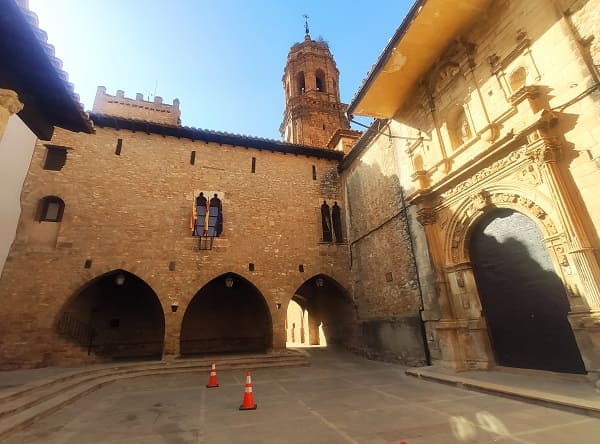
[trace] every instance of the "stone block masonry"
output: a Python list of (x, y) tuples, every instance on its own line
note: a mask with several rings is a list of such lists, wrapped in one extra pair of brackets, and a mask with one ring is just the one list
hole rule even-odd
[(175, 98), (172, 105), (164, 104), (161, 96), (155, 96), (153, 101), (146, 101), (141, 93), (137, 93), (135, 99), (126, 98), (124, 91), (118, 90), (115, 96), (107, 94), (105, 87), (99, 86), (94, 100), (93, 111), (97, 113), (106, 114), (113, 116), (139, 120), (170, 125), (180, 125), (180, 119), (179, 100)]

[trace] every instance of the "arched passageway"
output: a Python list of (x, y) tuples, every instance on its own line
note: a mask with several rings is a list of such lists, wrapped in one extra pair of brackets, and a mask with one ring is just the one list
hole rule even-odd
[(57, 322), (57, 328), (60, 334), (87, 349), (89, 353), (115, 358), (158, 358), (162, 356), (164, 340), (164, 314), (157, 295), (147, 283), (133, 274), (123, 270), (115, 270), (99, 277), (90, 282), (67, 303)]
[[(297, 347), (300, 346), (307, 346), (311, 344), (309, 321), (310, 316), (307, 310), (302, 308), (302, 307), (293, 297), (288, 306), (286, 317), (286, 342), (287, 346)], [(319, 341), (312, 340), (320, 346), (326, 346), (327, 342), (323, 332), (322, 323), (320, 323), (318, 329)], [(298, 299), (300, 303), (303, 303), (302, 299)]]
[(584, 373), (585, 369), (571, 328), (567, 318), (569, 304), (563, 284), (554, 271), (547, 249), (544, 245), (541, 232), (533, 221), (521, 213), (508, 209), (498, 209), (485, 216), (473, 230), (470, 241), (471, 262), (498, 365), (574, 373)]
[[(354, 307), (341, 285), (326, 275), (320, 274), (309, 279), (301, 285), (295, 293), (290, 302), (292, 310), (288, 310), (288, 315), (286, 324), (288, 331), (288, 338), (292, 337), (290, 329), (294, 329), (294, 343), (299, 339), (301, 343), (313, 345), (342, 344), (348, 344), (351, 339), (351, 328), (354, 317)], [(297, 316), (293, 310), (294, 304), (298, 305), (302, 314), (304, 328), (301, 330), (296, 320)]]
[(181, 333), (181, 355), (192, 355), (216, 353), (234, 353), (267, 352), (272, 346), (272, 323), (270, 313), (262, 294), (249, 281), (238, 275), (229, 273), (214, 279), (208, 283), (194, 296), (185, 313), (182, 324)]

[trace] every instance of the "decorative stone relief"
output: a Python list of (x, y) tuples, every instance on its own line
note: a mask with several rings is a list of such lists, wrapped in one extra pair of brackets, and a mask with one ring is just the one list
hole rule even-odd
[(517, 179), (528, 184), (537, 186), (542, 183), (541, 175), (538, 166), (533, 164), (529, 164), (518, 172), (516, 174)]
[(450, 83), (454, 78), (460, 72), (460, 68), (458, 64), (454, 62), (448, 62), (440, 68), (435, 86), (435, 91), (438, 92)]
[(558, 230), (545, 211), (538, 205), (529, 198), (513, 193), (489, 193), (482, 191), (471, 196), (469, 205), (462, 211), (461, 220), (457, 223), (451, 238), (450, 247), (452, 260), (456, 262), (460, 260), (460, 248), (464, 241), (467, 227), (471, 225), (475, 217), (476, 213), (480, 212), (491, 205), (508, 206), (516, 209), (537, 219), (545, 228), (547, 234), (551, 236), (558, 234)]
[(417, 219), (421, 225), (425, 226), (426, 225), (430, 225), (435, 223), (436, 221), (436, 215), (435, 211), (431, 208), (423, 208), (417, 211)]
[(445, 199), (461, 192), (479, 183), (486, 178), (516, 162), (527, 158), (527, 147), (523, 147), (523, 148), (513, 151), (505, 157), (493, 163), (489, 166), (480, 170), (474, 175), (442, 194), (442, 197)]

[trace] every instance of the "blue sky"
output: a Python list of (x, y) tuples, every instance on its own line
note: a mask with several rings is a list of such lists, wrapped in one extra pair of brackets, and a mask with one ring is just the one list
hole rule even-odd
[(303, 14), (309, 14), (310, 33), (314, 40), (320, 36), (328, 42), (340, 72), (340, 86), (342, 101), (349, 103), (366, 75), (401, 22), (412, 2), (382, 0), (375, 3), (328, 0), (172, 0), (168, 2), (155, 0), (30, 0), (30, 9), (38, 15), (41, 28), (45, 30), (84, 105), (86, 110), (91, 110), (97, 85), (105, 85), (110, 95), (120, 88), (131, 98), (139, 91), (147, 98), (155, 93), (171, 104), (174, 97), (181, 100), (182, 121), (184, 125), (278, 139), (284, 104), (281, 80), (288, 51), (292, 44), (303, 39)]

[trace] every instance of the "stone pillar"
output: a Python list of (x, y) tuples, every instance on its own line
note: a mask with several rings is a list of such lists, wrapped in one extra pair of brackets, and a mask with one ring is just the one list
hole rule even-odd
[(17, 93), (11, 90), (5, 89), (0, 89), (0, 139), (2, 139), (4, 133), (11, 115), (20, 112), (23, 108), (23, 104), (19, 101)]
[[(576, 200), (576, 190), (572, 190), (573, 186), (567, 172), (562, 172), (561, 157), (562, 143), (558, 138), (547, 136), (544, 128), (538, 131), (539, 139), (530, 145), (530, 157), (538, 163), (544, 179), (550, 190), (564, 230), (565, 243), (568, 250), (568, 260), (575, 272), (576, 289), (571, 297), (582, 297), (585, 309), (577, 309), (568, 315), (586, 369), (591, 379), (600, 387), (600, 268), (594, 248), (586, 229), (590, 224), (582, 218), (580, 209), (584, 204)], [(556, 117), (549, 112), (544, 118), (549, 121)]]
[(163, 359), (168, 360), (172, 360), (180, 357), (181, 352), (180, 347), (180, 334), (183, 317), (185, 311), (177, 305), (177, 311), (173, 312), (170, 306), (165, 308), (165, 333), (163, 355)]
[(308, 321), (309, 327), (309, 333), (310, 345), (320, 345), (319, 330), (320, 321), (315, 312), (309, 312), (309, 317)]

